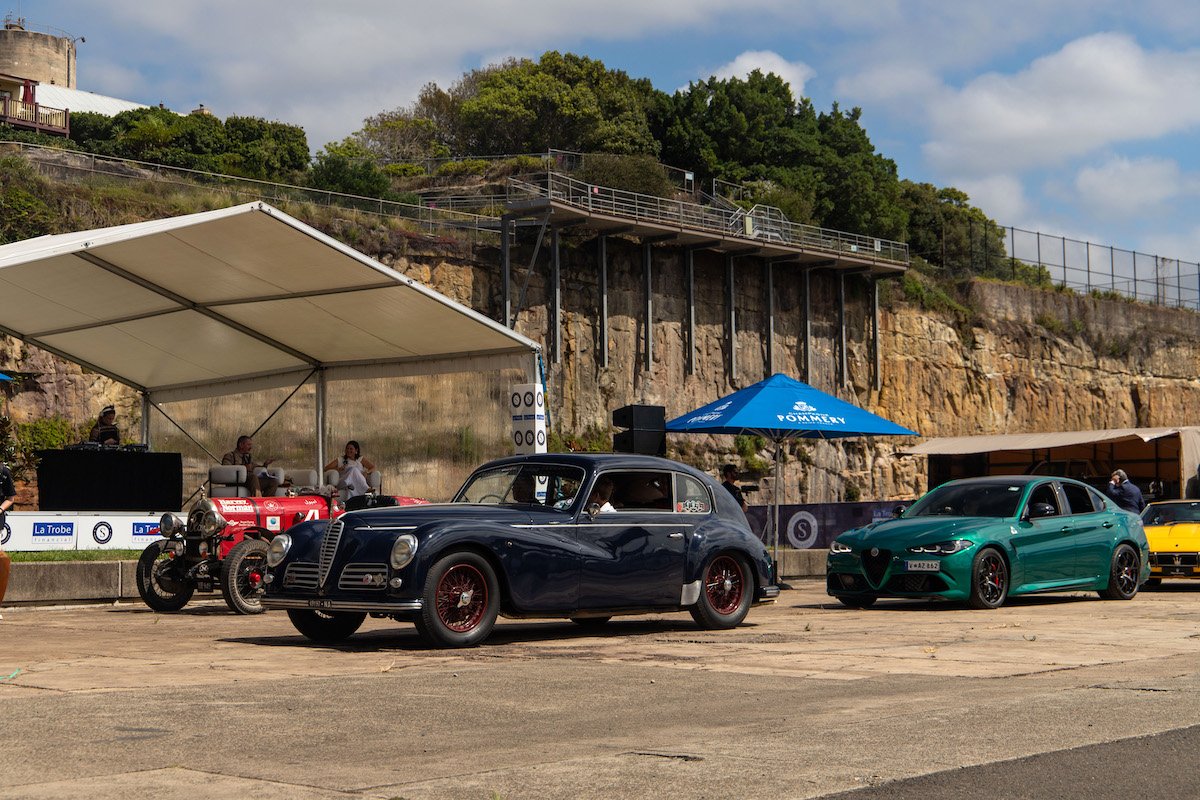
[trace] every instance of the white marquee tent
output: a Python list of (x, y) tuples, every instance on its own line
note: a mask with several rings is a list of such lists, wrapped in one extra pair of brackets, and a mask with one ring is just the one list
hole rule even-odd
[(143, 398), (143, 438), (148, 438), (149, 406), (160, 403), (299, 385), (315, 379), (317, 388), (317, 463), (324, 463), (324, 381), (518, 368), (537, 381), (539, 344), (383, 265), (265, 203), (255, 203), (156, 221), (37, 238), (0, 246), (0, 331), (140, 390)]

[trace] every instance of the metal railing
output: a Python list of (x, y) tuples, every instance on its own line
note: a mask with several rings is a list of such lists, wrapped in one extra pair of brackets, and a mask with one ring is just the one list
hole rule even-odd
[(10, 149), (18, 149), (31, 163), (50, 169), (128, 180), (146, 180), (226, 192), (232, 196), (272, 203), (295, 202), (343, 208), (376, 215), (407, 220), (427, 232), (455, 231), (469, 233), (474, 242), (485, 237), (490, 244), (499, 237), (499, 229), (495, 218), (456, 210), (355, 195), (299, 186), (111, 157), (73, 150), (0, 140), (0, 154)]
[(647, 223), (676, 226), (754, 241), (768, 241), (808, 250), (854, 255), (862, 259), (908, 264), (907, 244), (789, 222), (779, 210), (766, 206), (757, 206), (749, 212), (737, 211), (588, 184), (557, 173), (548, 173), (545, 186), (510, 177), (508, 184), (510, 197), (543, 197), (594, 213), (609, 214)]

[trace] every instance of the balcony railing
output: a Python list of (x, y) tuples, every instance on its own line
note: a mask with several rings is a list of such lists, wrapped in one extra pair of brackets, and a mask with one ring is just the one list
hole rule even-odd
[(16, 127), (49, 133), (65, 135), (69, 135), (69, 110), (53, 108), (34, 103), (25, 103), (6, 97), (0, 100), (0, 123), (6, 123)]
[(557, 173), (549, 173), (544, 186), (510, 177), (508, 186), (510, 197), (531, 196), (544, 197), (593, 213), (601, 213), (630, 218), (638, 221), (684, 227), (741, 239), (774, 242), (793, 247), (842, 254), (853, 254), (861, 259), (907, 265), (909, 260), (907, 244), (790, 222), (777, 208), (758, 205), (748, 211), (700, 204), (591, 185)]

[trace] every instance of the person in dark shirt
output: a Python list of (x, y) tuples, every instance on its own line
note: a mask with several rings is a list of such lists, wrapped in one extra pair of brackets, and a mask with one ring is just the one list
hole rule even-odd
[[(14, 504), (16, 495), (15, 486), (11, 473), (7, 466), (0, 462), (0, 532), (2, 532), (6, 524), (6, 513)], [(11, 560), (0, 546), (0, 602), (2, 602), (6, 591), (9, 577)], [(0, 620), (4, 619), (0, 614)]]
[(1110, 479), (1110, 483), (1105, 487), (1107, 495), (1122, 509), (1134, 513), (1139, 513), (1146, 507), (1146, 502), (1139, 488), (1131, 481), (1123, 470), (1118, 469), (1114, 471)]
[(734, 482), (737, 477), (737, 468), (732, 464), (725, 464), (720, 471), (723, 478), (722, 486), (731, 493), (739, 505), (743, 512), (747, 511), (748, 505), (742, 491)]
[(243, 435), (238, 438), (235, 449), (224, 454), (221, 463), (225, 465), (241, 465), (246, 467), (247, 474), (246, 485), (249, 494), (254, 497), (265, 496), (273, 496), (279, 484), (275, 478), (262, 474), (265, 469), (274, 459), (268, 459), (258, 464), (252, 456), (253, 441), (251, 436)]
[(120, 441), (120, 430), (115, 424), (115, 408), (111, 404), (103, 408), (96, 423), (92, 428), (89, 441), (107, 445), (118, 445)]

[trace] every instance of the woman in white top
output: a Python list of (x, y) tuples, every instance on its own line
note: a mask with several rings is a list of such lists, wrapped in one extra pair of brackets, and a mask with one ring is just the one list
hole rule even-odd
[(343, 503), (353, 497), (367, 493), (370, 487), (366, 475), (375, 470), (375, 464), (361, 456), (361, 448), (357, 441), (351, 440), (346, 443), (343, 457), (334, 459), (325, 466), (325, 470), (337, 470), (339, 474), (337, 486), (340, 492)]

